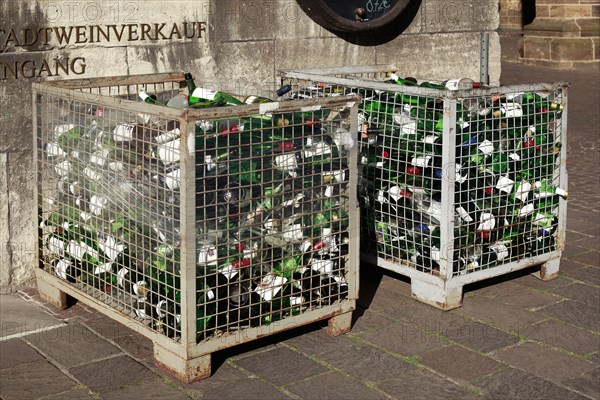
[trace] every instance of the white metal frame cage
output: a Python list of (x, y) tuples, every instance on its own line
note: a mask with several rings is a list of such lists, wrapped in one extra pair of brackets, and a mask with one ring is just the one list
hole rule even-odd
[(464, 285), (541, 264), (536, 276), (544, 280), (556, 278), (565, 241), (567, 202), (567, 83), (563, 82), (479, 88), (471, 83), (461, 90), (449, 90), (444, 85), (413, 79), (398, 85), (395, 66), (361, 66), (280, 71), (281, 84), (291, 84), (293, 98), (327, 97), (359, 92), (363, 98), (358, 121), (361, 151), (359, 171), (359, 201), (361, 205), (361, 260), (410, 277), (412, 297), (438, 308), (447, 310), (461, 306)]
[(162, 74), (33, 83), (33, 134), (37, 174), (36, 197), (39, 225), (37, 282), (41, 295), (63, 309), (68, 294), (153, 340), (156, 363), (188, 382), (210, 376), (212, 352), (323, 319), (329, 319), (329, 334), (338, 335), (349, 330), (358, 290), (359, 230), (358, 226), (356, 122), (359, 96), (352, 96), (197, 109), (177, 109), (140, 101), (139, 90), (156, 96), (160, 104), (185, 90), (183, 73)]

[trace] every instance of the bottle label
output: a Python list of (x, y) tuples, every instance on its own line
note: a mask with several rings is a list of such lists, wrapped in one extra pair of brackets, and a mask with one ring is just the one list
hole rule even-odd
[(198, 99), (202, 99), (212, 101), (214, 100), (216, 93), (213, 91), (208, 89), (202, 88), (197, 88), (192, 92), (191, 96)]
[[(72, 171), (72, 167), (70, 161), (66, 160), (62, 161), (56, 165), (55, 166), (55, 170), (56, 174), (60, 177), (68, 176)], [(88, 168), (90, 167), (86, 167), (86, 169)]]
[(441, 252), (436, 246), (432, 246), (430, 250), (431, 259), (436, 262), (440, 262), (441, 258)]
[(113, 137), (115, 142), (130, 142), (133, 136), (134, 125), (128, 124), (119, 124), (114, 128), (113, 133)]
[(92, 258), (97, 260), (99, 257), (99, 253), (87, 244), (83, 242), (78, 243), (71, 241), (68, 246), (68, 252), (71, 256), (81, 262), (86, 253)]
[(521, 105), (517, 103), (505, 103), (501, 105), (501, 110), (506, 118), (511, 118), (522, 117), (523, 113)]
[(509, 256), (509, 252), (507, 246), (503, 243), (497, 243), (489, 246), (490, 250), (492, 250), (496, 255), (496, 257), (498, 261), (502, 261), (503, 260)]
[(234, 264), (229, 264), (219, 269), (219, 272), (226, 277), (228, 281), (231, 281), (234, 277), (238, 275), (239, 270), (232, 265)]
[(165, 175), (165, 183), (167, 187), (171, 190), (178, 190), (180, 187), (180, 180), (181, 170), (177, 169), (170, 172)]
[(64, 280), (66, 280), (68, 271), (72, 264), (69, 260), (62, 259), (55, 265), (54, 270), (56, 275), (60, 278)]
[(88, 166), (84, 168), (83, 172), (87, 177), (93, 181), (98, 181), (101, 179), (102, 175), (94, 169)]
[(216, 246), (212, 245), (203, 245), (198, 250), (198, 265), (213, 265), (217, 264), (218, 256)]
[(175, 128), (175, 129), (168, 132), (167, 133), (156, 136), (154, 139), (158, 144), (162, 144), (171, 141), (175, 140), (179, 138), (180, 138), (180, 132), (179, 128)]
[(328, 144), (321, 142), (319, 142), (309, 148), (304, 150), (304, 157), (305, 159), (309, 159), (328, 154), (331, 154), (331, 146), (327, 145)]
[(58, 255), (61, 257), (65, 256), (64, 255), (64, 251), (65, 245), (63, 241), (56, 237), (53, 236), (49, 238), (47, 247), (48, 247), (49, 252)]
[(66, 154), (58, 144), (59, 143), (47, 143), (46, 146), (46, 153), (47, 153), (49, 157), (54, 157), (65, 156)]
[(438, 201), (432, 199), (428, 208), (425, 212), (429, 215), (438, 220), (439, 221), (441, 221), (442, 217), (442, 203)]
[(413, 166), (418, 167), (427, 167), (429, 163), (432, 158), (432, 156), (419, 156), (421, 157), (416, 157), (412, 158), (411, 163)]
[(291, 296), (290, 299), (290, 303), (291, 307), (298, 307), (302, 306), (305, 301), (304, 297), (302, 296)]
[(515, 182), (507, 176), (501, 176), (498, 180), (496, 185), (496, 189), (497, 189), (508, 194), (510, 194), (512, 191), (514, 187)]
[(293, 224), (283, 228), (282, 236), (285, 241), (289, 243), (297, 243), (302, 241), (304, 237), (303, 234), (303, 224)]
[(478, 226), (476, 230), (479, 231), (490, 231), (494, 229), (496, 225), (496, 221), (494, 215), (491, 213), (481, 213), (480, 217), (480, 221)]
[(311, 266), (313, 270), (317, 271), (323, 274), (330, 274), (333, 272), (334, 268), (334, 264), (333, 260), (313, 259), (311, 262)]
[(98, 240), (98, 245), (105, 255), (113, 262), (117, 259), (118, 255), (124, 251), (125, 247), (123, 244), (119, 244), (115, 238), (111, 236), (106, 236), (105, 240)]
[(271, 301), (279, 292), (284, 284), (287, 282), (287, 278), (279, 276), (273, 274), (265, 275), (261, 281), (254, 290), (263, 300), (267, 301)]
[(117, 273), (117, 282), (118, 286), (123, 287), (124, 287), (125, 280), (125, 276), (129, 273), (129, 269), (127, 268), (121, 268)]
[(455, 209), (461, 219), (466, 222), (469, 223), (473, 222), (474, 221), (473, 219), (465, 209), (462, 206)]
[(423, 142), (426, 144), (434, 144), (436, 139), (437, 139), (437, 136), (433, 135), (429, 135), (424, 137)]
[(527, 204), (518, 211), (518, 215), (519, 217), (523, 217), (527, 216), (531, 214), (535, 211), (535, 208), (533, 204)]
[(99, 265), (94, 268), (94, 274), (97, 275), (104, 273), (108, 273), (111, 272), (113, 263), (105, 263), (100, 265)]
[(106, 207), (108, 203), (108, 199), (106, 198), (107, 197), (94, 195), (90, 198), (89, 206), (91, 213), (97, 216), (101, 216), (102, 212)]
[(180, 139), (176, 139), (162, 144), (157, 145), (157, 157), (159, 158), (166, 164), (174, 163), (180, 161)]
[(494, 151), (494, 146), (492, 142), (488, 140), (484, 140), (478, 147), (479, 151), (481, 151), (484, 155), (488, 155), (493, 153)]
[(132, 288), (135, 295), (145, 297), (146, 290), (147, 284), (145, 281), (139, 281), (135, 283), (134, 283)]
[(475, 260), (467, 264), (467, 270), (474, 270), (479, 268), (479, 264), (478, 261)]
[(55, 126), (54, 131), (54, 136), (53, 140), (58, 140), (59, 137), (63, 134), (75, 128), (75, 124), (61, 124), (63, 125), (59, 125)]
[(274, 166), (280, 170), (286, 172), (295, 171), (298, 166), (296, 155), (293, 153), (286, 154), (280, 155), (274, 157)]
[(530, 191), (532, 187), (530, 183), (524, 181), (519, 183), (515, 192), (515, 199), (517, 199), (521, 201), (522, 202), (526, 202), (528, 198), (529, 194)]

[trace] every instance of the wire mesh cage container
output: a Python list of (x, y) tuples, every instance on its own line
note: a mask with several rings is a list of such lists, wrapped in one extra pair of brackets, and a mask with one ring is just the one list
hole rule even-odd
[(363, 98), (359, 112), (359, 201), (361, 209), (361, 260), (411, 278), (411, 290), (414, 298), (444, 310), (461, 306), (464, 285), (532, 266), (542, 266), (534, 273), (542, 280), (556, 278), (565, 241), (567, 198), (566, 144), (567, 140), (567, 82), (493, 87), (485, 87), (469, 79), (458, 79), (439, 83), (399, 77), (393, 65), (280, 71), (281, 82), (292, 85), (291, 96), (297, 98), (330, 97), (359, 92)]
[(154, 341), (155, 361), (186, 382), (210, 376), (211, 353), (244, 342), (327, 318), (331, 336), (348, 331), (358, 291), (359, 211), (357, 199), (357, 117), (359, 96), (245, 104), (232, 94), (206, 91), (191, 108), (183, 73), (161, 74), (38, 83), (33, 85), (35, 159), (37, 168), (37, 191), (39, 266), (37, 277), (40, 294), (64, 308), (67, 294), (132, 327)]

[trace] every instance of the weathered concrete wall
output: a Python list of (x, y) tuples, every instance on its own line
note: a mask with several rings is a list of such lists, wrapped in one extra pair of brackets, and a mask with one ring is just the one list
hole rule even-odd
[[(31, 81), (190, 70), (200, 84), (216, 84), (221, 89), (244, 93), (269, 92), (276, 86), (278, 69), (313, 67), (394, 63), (403, 74), (432, 79), (446, 79), (450, 77), (479, 77), (479, 46), (481, 31), (491, 32), (490, 77), (492, 83), (498, 83), (500, 74), (500, 48), (496, 31), (499, 21), (498, 0), (459, 1), (423, 0), (413, 20), (407, 22), (408, 28), (397, 38), (375, 46), (354, 44), (327, 31), (305, 15), (294, 0), (252, 1), (231, 0), (193, 1), (171, 0), (164, 1), (116, 0), (108, 2), (89, 1), (5, 0), (0, 3), (0, 293), (32, 283), (35, 255), (36, 213), (33, 207), (34, 176), (32, 159)], [(110, 34), (110, 40), (106, 40), (94, 26)], [(60, 36), (71, 31), (71, 37)]]

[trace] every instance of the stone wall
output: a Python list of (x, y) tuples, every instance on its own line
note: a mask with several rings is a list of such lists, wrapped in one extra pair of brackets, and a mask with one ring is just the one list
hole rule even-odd
[(500, 76), (500, 48), (496, 31), (499, 21), (497, 0), (460, 1), (423, 0), (412, 21), (404, 21), (408, 27), (397, 38), (370, 38), (365, 45), (353, 44), (364, 40), (346, 40), (331, 33), (314, 23), (293, 0), (253, 1), (227, 0), (181, 1), (177, 0), (116, 0), (108, 2), (91, 1), (3, 0), (0, 7), (0, 292), (7, 292), (32, 283), (35, 260), (36, 212), (33, 207), (33, 191), (36, 178), (32, 160), (31, 81), (179, 71), (190, 71), (201, 85), (211, 83), (221, 89), (243, 94), (260, 92), (271, 93), (277, 82), (278, 69), (293, 68), (394, 63), (402, 74), (439, 80), (454, 77), (479, 78), (479, 45), (481, 32), (490, 32), (490, 81), (497, 84)]
[(523, 48), (523, 62), (540, 65), (562, 68), (571, 68), (588, 65), (600, 66), (600, 1), (594, 0), (536, 0), (536, 17), (532, 23), (524, 27)]

